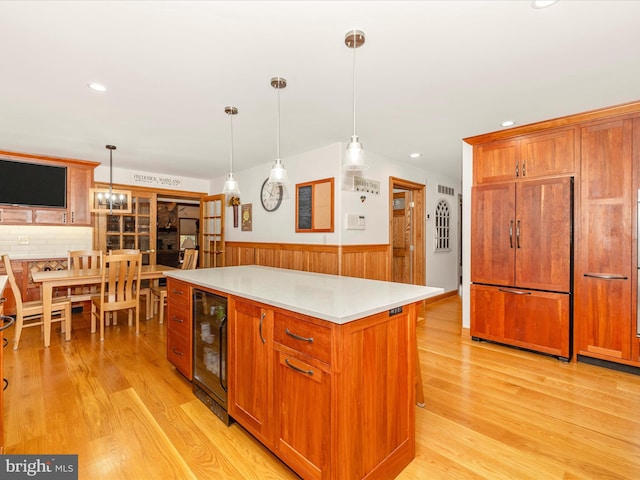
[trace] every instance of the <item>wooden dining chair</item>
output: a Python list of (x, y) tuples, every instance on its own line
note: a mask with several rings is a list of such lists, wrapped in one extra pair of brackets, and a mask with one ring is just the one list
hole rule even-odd
[(103, 257), (103, 263), (99, 295), (92, 297), (91, 332), (96, 333), (96, 322), (100, 321), (100, 341), (104, 341), (104, 329), (106, 321), (105, 314), (113, 313), (113, 323), (117, 324), (117, 312), (121, 310), (128, 310), (128, 323), (130, 327), (135, 317), (135, 332), (139, 335), (139, 300), (140, 282), (136, 280), (141, 276), (142, 257), (141, 253), (133, 254), (113, 254)]
[[(16, 308), (16, 318), (14, 334), (13, 349), (17, 351), (23, 328), (35, 326), (41, 326), (41, 329), (44, 333), (44, 347), (50, 347), (51, 324), (45, 325), (43, 319), (44, 308), (42, 300), (38, 300), (23, 302), (20, 289), (17, 284), (11, 265), (10, 259), (8, 255), (3, 255), (2, 259), (11, 289), (15, 300)], [(66, 342), (71, 340), (71, 301), (66, 297), (54, 297), (51, 308), (52, 318), (51, 323), (61, 323)]]
[[(139, 296), (145, 298), (145, 305), (146, 319), (151, 318), (152, 314), (151, 289), (148, 285), (140, 288)], [(139, 249), (116, 249), (108, 251), (108, 254), (132, 254), (141, 253)]]
[[(75, 250), (68, 252), (67, 265), (68, 270), (76, 271), (90, 269), (100, 269), (102, 265), (102, 250)], [(73, 304), (75, 303), (91, 301), (91, 297), (97, 295), (99, 291), (96, 284), (70, 287), (67, 295)]]
[[(164, 310), (166, 306), (167, 288), (166, 286), (158, 286), (151, 289), (154, 314), (159, 312), (159, 323), (162, 324), (164, 320)], [(181, 267), (182, 270), (186, 270), (195, 269), (197, 266), (198, 250), (192, 249), (186, 249)]]

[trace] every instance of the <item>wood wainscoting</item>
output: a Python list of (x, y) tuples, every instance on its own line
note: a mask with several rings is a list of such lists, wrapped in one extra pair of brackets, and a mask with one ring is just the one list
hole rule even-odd
[(347, 276), (379, 280), (391, 281), (389, 265), (390, 244), (335, 246), (331, 245), (266, 243), (260, 242), (226, 242), (225, 246), (226, 254), (225, 261), (227, 266), (248, 265), (257, 265)]

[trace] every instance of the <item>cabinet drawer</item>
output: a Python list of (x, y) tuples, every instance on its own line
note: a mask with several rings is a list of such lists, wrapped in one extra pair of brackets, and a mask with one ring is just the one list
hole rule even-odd
[(174, 303), (183, 305), (188, 308), (189, 302), (190, 293), (190, 289), (189, 284), (172, 278), (167, 278), (167, 293), (168, 299), (173, 301)]
[(168, 331), (187, 337), (191, 337), (190, 314), (188, 306), (169, 300), (167, 306)]
[(182, 373), (190, 380), (192, 379), (191, 364), (191, 350), (188, 338), (170, 331), (169, 330), (167, 337), (167, 359)]
[(322, 326), (280, 313), (276, 312), (274, 316), (274, 341), (326, 363), (331, 364), (331, 329), (327, 327)]

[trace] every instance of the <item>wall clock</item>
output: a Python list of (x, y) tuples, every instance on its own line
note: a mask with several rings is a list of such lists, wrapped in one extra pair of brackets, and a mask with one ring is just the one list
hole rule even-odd
[(283, 189), (282, 185), (279, 185), (269, 182), (269, 179), (267, 178), (262, 185), (261, 190), (261, 202), (263, 207), (266, 211), (271, 212), (276, 211), (280, 207), (283, 197)]

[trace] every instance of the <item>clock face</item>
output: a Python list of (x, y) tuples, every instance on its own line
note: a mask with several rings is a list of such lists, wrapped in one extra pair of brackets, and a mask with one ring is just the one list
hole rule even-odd
[(268, 178), (264, 182), (261, 189), (261, 202), (264, 209), (269, 212), (272, 212), (278, 209), (281, 204), (283, 196), (283, 188), (281, 185), (277, 185), (270, 182)]

